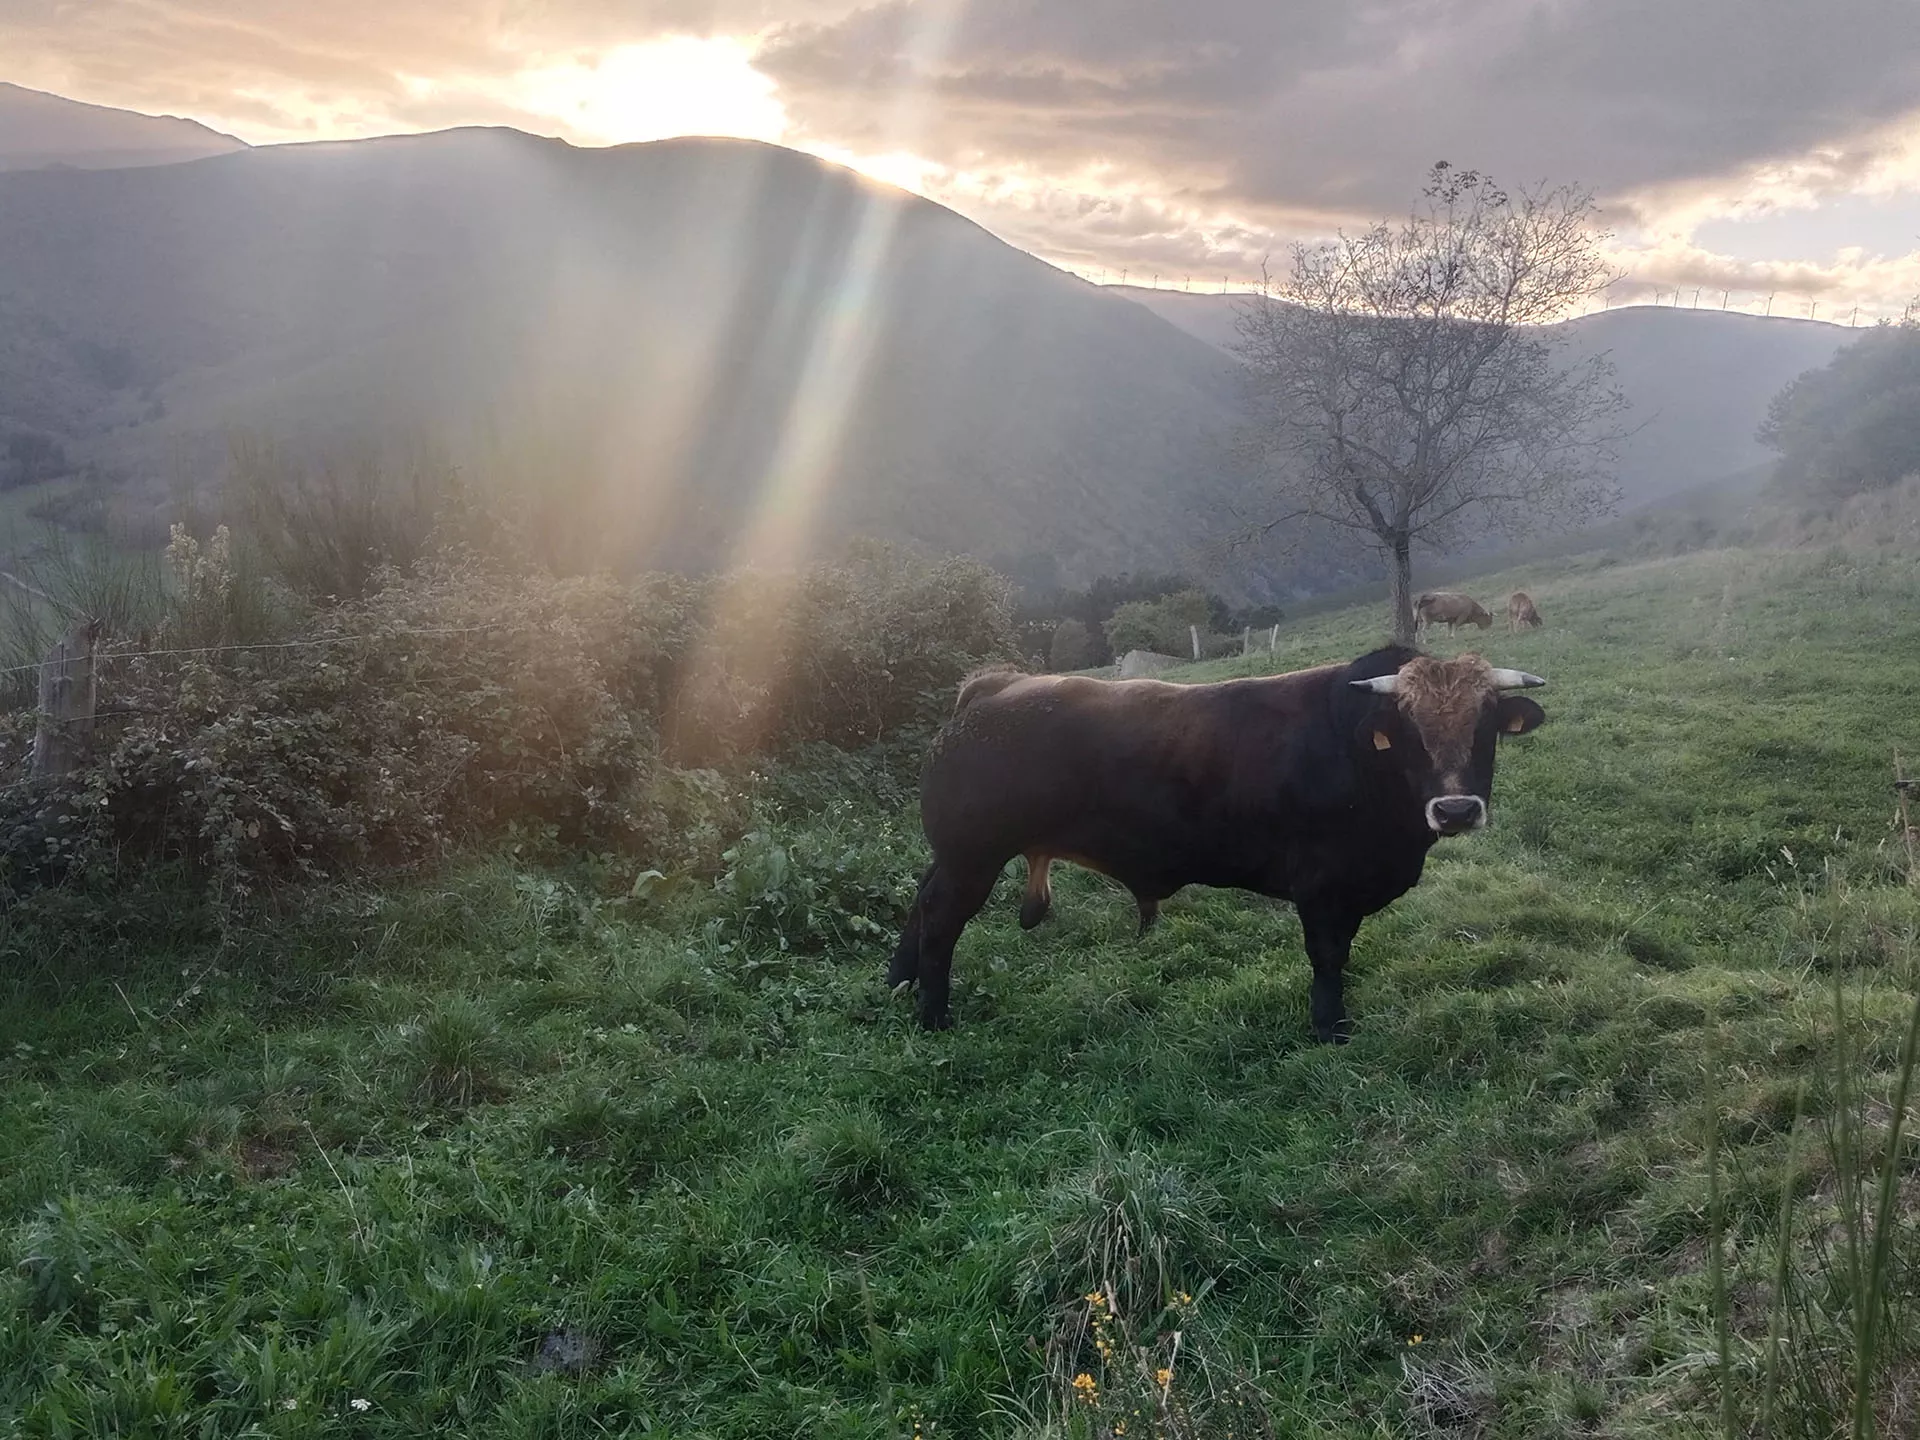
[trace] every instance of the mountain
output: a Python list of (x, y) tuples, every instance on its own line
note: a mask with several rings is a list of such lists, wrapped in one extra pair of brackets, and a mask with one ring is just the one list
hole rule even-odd
[[(1093, 286), (1010, 247), (949, 210), (798, 152), (747, 141), (694, 138), (592, 150), (495, 128), (416, 136), (236, 150), (187, 163), (107, 170), (56, 168), (0, 174), (0, 485), (50, 472), (57, 455), (117, 478), (155, 520), (174, 506), (168, 486), (222, 473), (235, 434), (269, 441), (298, 460), (438, 450), (473, 472), (508, 477), (604, 562), (694, 568), (737, 560), (751, 531), (759, 554), (792, 559), (858, 532), (964, 551), (1069, 585), (1128, 570), (1187, 571), (1233, 599), (1266, 600), (1366, 573), (1366, 561), (1321, 545), (1284, 561), (1224, 548), (1234, 514), (1261, 512), (1237, 445), (1247, 394), (1229, 344), (1235, 297)], [(1628, 503), (1641, 505), (1765, 460), (1752, 435), (1773, 392), (1846, 341), (1838, 326), (1640, 307), (1569, 322), (1575, 353), (1610, 352), (1638, 425), (1621, 458)]]
[(190, 120), (169, 116), (158, 117), (83, 103), (0, 81), (0, 171), (33, 170), (56, 166), (80, 169), (107, 169), (176, 163), (246, 149), (246, 143)]
[[(1215, 567), (1205, 551), (1243, 482), (1233, 451), (1242, 394), (1234, 362), (1169, 324), (1005, 244), (946, 209), (807, 156), (756, 142), (696, 138), (592, 150), (505, 130), (465, 130), (366, 141), (260, 148), (165, 168), (0, 174), (0, 428), (54, 435), (74, 454), (153, 486), (170, 469), (216, 467), (239, 429), (312, 454), (427, 443), (576, 498), (607, 559), (688, 566), (724, 560), (754, 516), (811, 527), (820, 543), (857, 530), (995, 557), (1045, 555), (1070, 582), (1117, 570)], [(1232, 593), (1258, 594), (1265, 584), (1245, 559), (1209, 571)]]
[[(1599, 312), (1567, 322), (1568, 354), (1580, 359), (1605, 351), (1615, 368), (1615, 380), (1627, 400), (1627, 438), (1621, 448), (1619, 478), (1627, 508), (1656, 502), (1702, 484), (1751, 473), (1771, 456), (1753, 437), (1770, 400), (1783, 386), (1808, 369), (1824, 366), (1850, 337), (1848, 327), (1797, 319), (1667, 307), (1635, 306)], [(1228, 354), (1236, 341), (1235, 312), (1247, 296), (1114, 286), (1106, 287)]]

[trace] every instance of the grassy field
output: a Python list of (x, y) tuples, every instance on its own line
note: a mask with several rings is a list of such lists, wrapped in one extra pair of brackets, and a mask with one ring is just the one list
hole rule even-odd
[[(923, 856), (910, 806), (857, 770), (788, 785), (722, 884), (609, 902), (593, 884), (487, 860), (406, 892), (337, 894), (216, 945), (175, 925), (164, 892), (71, 899), (86, 925), (0, 919), (0, 1434), (60, 1436), (1263, 1436), (1762, 1434), (1850, 1434), (1849, 1356), (1875, 1367), (1868, 1422), (1912, 1434), (1910, 1326), (1874, 1338), (1847, 1309), (1850, 1225), (1891, 1145), (1888, 1090), (1911, 1005), (1920, 908), (1891, 819), (1894, 750), (1920, 751), (1920, 570), (1892, 559), (1717, 552), (1637, 567), (1572, 560), (1467, 586), (1485, 600), (1525, 583), (1548, 628), (1458, 641), (1548, 677), (1546, 728), (1503, 749), (1489, 832), (1439, 846), (1421, 887), (1361, 930), (1348, 992), (1358, 1038), (1340, 1050), (1307, 1043), (1307, 969), (1290, 910), (1228, 893), (1186, 892), (1140, 942), (1128, 898), (1087, 875), (1061, 876), (1054, 919), (1029, 937), (1015, 927), (1015, 874), (960, 947), (952, 1033), (924, 1036), (880, 983), (893, 920)], [(1378, 613), (1344, 612), (1291, 630), (1274, 669), (1352, 656), (1376, 641)]]

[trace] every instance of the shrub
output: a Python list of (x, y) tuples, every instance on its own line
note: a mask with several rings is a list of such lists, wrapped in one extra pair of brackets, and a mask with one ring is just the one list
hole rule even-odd
[[(296, 635), (259, 645), (258, 589), (242, 573), (224, 528), (203, 543), (176, 526), (167, 556), (175, 584), (157, 652), (110, 640), (98, 653), (100, 719), (87, 768), (48, 784), (0, 788), (0, 882), (17, 889), (61, 876), (106, 873), (124, 861), (184, 860), (225, 896), (245, 895), (265, 880), (417, 864), (452, 844), (516, 833), (550, 847), (621, 853), (662, 869), (713, 875), (749, 818), (744, 788), (704, 765), (835, 747), (907, 750), (950, 708), (956, 683), (983, 660), (1003, 655), (1010, 633), (1004, 583), (971, 560), (924, 563), (872, 545), (786, 581), (747, 575), (722, 584), (673, 576), (556, 578), (467, 560), (439, 559), (405, 576), (386, 570), (372, 594), (310, 612)], [(812, 893), (762, 889), (745, 912), (779, 916), (774, 931), (809, 931)], [(0, 724), (0, 771), (19, 770), (31, 739), (31, 715)], [(847, 888), (825, 853), (815, 856), (829, 892)]]
[(1861, 492), (1885, 488), (1920, 470), (1920, 325), (1878, 326), (1839, 351), (1826, 366), (1803, 373), (1773, 398), (1758, 438), (1781, 454), (1777, 484), (1790, 494), (1818, 501), (1841, 500)]
[(1070, 618), (1060, 622), (1054, 630), (1049, 648), (1048, 667), (1055, 672), (1077, 671), (1088, 668), (1097, 663), (1095, 643), (1091, 632), (1083, 622)]
[(1109, 646), (1115, 654), (1123, 654), (1130, 650), (1141, 649), (1182, 656), (1191, 654), (1190, 628), (1197, 626), (1204, 632), (1212, 627), (1212, 613), (1209, 598), (1198, 589), (1187, 589), (1150, 601), (1130, 602), (1119, 607), (1105, 626)]
[(850, 749), (873, 744), (902, 729), (924, 727), (948, 713), (959, 681), (986, 661), (1010, 657), (1016, 649), (1006, 581), (979, 563), (963, 557), (924, 562), (876, 542), (856, 542), (841, 562), (818, 566), (798, 577), (750, 573), (729, 577), (708, 600), (712, 616), (673, 719), (671, 739), (676, 756), (698, 764), (761, 753), (781, 753), (813, 741)]
[[(660, 596), (596, 581), (513, 580), (473, 567), (437, 570), (316, 617), (302, 643), (277, 649), (149, 656), (108, 648), (101, 657), (103, 722), (94, 765), (54, 783), (0, 794), (0, 851), (33, 875), (111, 866), (117, 856), (188, 859), (230, 893), (243, 893), (265, 878), (417, 862), (448, 843), (528, 826), (567, 844), (645, 849), (661, 828), (652, 786), (659, 772), (651, 716), (664, 704), (677, 614)], [(208, 550), (177, 546), (188, 575), (185, 610), (210, 624), (223, 602)]]
[(426, 557), (436, 529), (449, 513), (458, 510), (459, 479), (451, 468), (416, 457), (412, 464), (391, 468), (369, 457), (308, 468), (269, 445), (243, 440), (235, 445), (228, 488), (245, 535), (276, 578), (295, 593), (316, 600), (359, 599), (373, 591), (382, 570), (411, 568)]
[(897, 931), (915, 894), (917, 878), (908, 858), (917, 850), (892, 820), (857, 821), (850, 800), (833, 801), (824, 813), (803, 826), (766, 826), (749, 832), (724, 856), (728, 866), (714, 885), (719, 908), (716, 927), (734, 942), (786, 952), (817, 952), (890, 936)]

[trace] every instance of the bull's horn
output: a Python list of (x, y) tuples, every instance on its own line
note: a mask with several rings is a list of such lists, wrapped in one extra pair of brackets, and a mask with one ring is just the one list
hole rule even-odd
[(1531, 688), (1545, 685), (1547, 681), (1543, 678), (1520, 670), (1501, 668), (1493, 668), (1491, 674), (1496, 686), (1501, 689)]
[(1367, 689), (1379, 694), (1391, 694), (1396, 692), (1399, 677), (1396, 673), (1369, 679), (1350, 680), (1350, 685), (1356, 688)]

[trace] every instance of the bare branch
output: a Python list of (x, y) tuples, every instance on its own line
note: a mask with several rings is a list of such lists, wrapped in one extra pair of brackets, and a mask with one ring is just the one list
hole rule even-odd
[(1591, 193), (1571, 186), (1505, 192), (1480, 172), (1441, 165), (1406, 220), (1294, 248), (1289, 273), (1278, 281), (1264, 272), (1261, 293), (1238, 309), (1238, 350), (1252, 371), (1263, 405), (1259, 440), (1276, 504), (1260, 533), (1272, 533), (1308, 518), (1362, 532), (1396, 559), (1396, 593), (1405, 609), (1410, 548), (1448, 549), (1479, 529), (1520, 530), (1601, 513), (1614, 502), (1611, 469), (1624, 405), (1604, 356), (1569, 366), (1560, 356), (1566, 338), (1557, 321), (1607, 280)]

